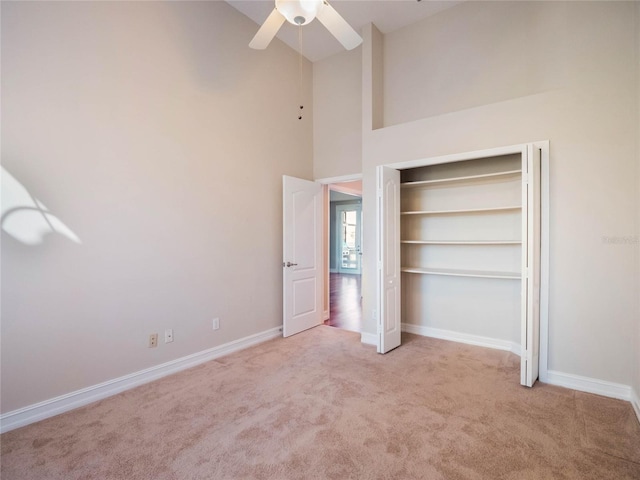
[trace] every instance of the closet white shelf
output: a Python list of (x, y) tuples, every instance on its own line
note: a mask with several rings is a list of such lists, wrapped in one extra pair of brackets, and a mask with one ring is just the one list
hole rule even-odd
[(493, 212), (512, 211), (516, 211), (521, 210), (522, 206), (506, 206), (502, 207), (485, 208), (465, 209), (443, 210), (410, 211), (405, 211), (401, 212), (401, 215), (443, 215), (454, 214), (477, 213)]
[(518, 240), (402, 240), (401, 244), (426, 245), (520, 245), (523, 243)]
[(474, 175), (431, 180), (408, 182), (401, 183), (401, 187), (405, 188), (420, 187), (425, 186), (460, 182), (471, 181), (479, 179), (504, 178), (521, 176), (522, 170), (510, 170), (507, 171), (485, 174)]
[(515, 279), (517, 280), (522, 279), (520, 273), (512, 272), (479, 271), (467, 270), (441, 269), (414, 267), (402, 267), (400, 271), (408, 273), (432, 275), (466, 277), (483, 278), (506, 279)]

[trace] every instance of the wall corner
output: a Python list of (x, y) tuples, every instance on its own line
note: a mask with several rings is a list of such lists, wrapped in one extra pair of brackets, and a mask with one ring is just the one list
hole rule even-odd
[(375, 129), (382, 128), (384, 119), (383, 70), (383, 44), (384, 36), (375, 25), (370, 23), (363, 28), (362, 73), (362, 113), (363, 117), (362, 126), (364, 135)]

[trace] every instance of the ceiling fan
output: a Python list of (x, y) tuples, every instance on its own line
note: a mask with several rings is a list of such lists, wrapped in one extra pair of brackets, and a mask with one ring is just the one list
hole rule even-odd
[(347, 50), (351, 50), (362, 43), (362, 38), (326, 0), (275, 0), (275, 7), (260, 28), (250, 43), (250, 47), (256, 49), (265, 49), (275, 36), (285, 20), (294, 25), (301, 26), (308, 24), (316, 17)]

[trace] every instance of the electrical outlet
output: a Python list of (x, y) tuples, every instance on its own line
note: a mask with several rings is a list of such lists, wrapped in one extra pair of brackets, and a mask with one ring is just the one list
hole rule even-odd
[(149, 342), (148, 347), (151, 348), (157, 347), (158, 341), (158, 334), (156, 333), (149, 335)]
[(166, 329), (165, 332), (165, 343), (169, 343), (173, 342), (174, 338), (173, 337), (173, 330), (171, 329)]
[(212, 321), (212, 326), (213, 330), (218, 330), (220, 327), (220, 319), (218, 318), (214, 318)]

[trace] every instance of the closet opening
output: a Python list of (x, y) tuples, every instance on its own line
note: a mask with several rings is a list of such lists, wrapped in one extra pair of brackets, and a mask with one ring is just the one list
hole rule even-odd
[(400, 345), (401, 331), (510, 351), (521, 357), (521, 384), (531, 386), (538, 377), (539, 367), (543, 360), (546, 374), (546, 329), (548, 234), (548, 142), (529, 144), (378, 167), (378, 226), (378, 353), (385, 353)]

